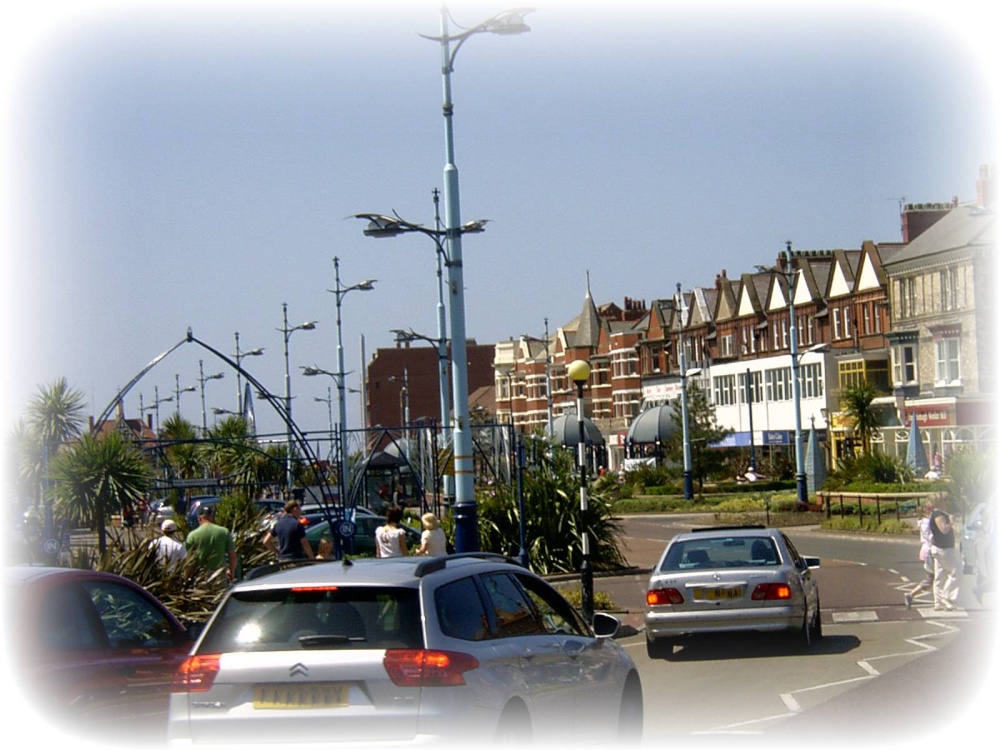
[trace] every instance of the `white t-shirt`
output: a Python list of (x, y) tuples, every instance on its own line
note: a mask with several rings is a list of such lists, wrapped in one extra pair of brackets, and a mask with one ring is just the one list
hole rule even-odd
[(405, 537), (405, 533), (403, 529), (398, 527), (394, 528), (387, 525), (376, 528), (375, 533), (376, 545), (378, 557), (385, 558), (399, 557), (403, 556), (402, 543)]
[(436, 528), (432, 530), (423, 530), (421, 537), (422, 544), (427, 543), (427, 550), (426, 554), (430, 556), (443, 556), (447, 555), (447, 541), (444, 532), (441, 528)]
[(186, 554), (185, 544), (170, 536), (164, 535), (151, 542), (153, 546), (156, 550), (159, 561), (163, 564), (178, 564), (183, 561)]

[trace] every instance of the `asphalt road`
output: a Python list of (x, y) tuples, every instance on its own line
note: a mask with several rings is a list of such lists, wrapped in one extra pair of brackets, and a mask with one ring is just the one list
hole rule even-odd
[(647, 516), (624, 519), (629, 540), (626, 558), (643, 572), (623, 577), (596, 579), (595, 590), (606, 591), (625, 612), (620, 613), (627, 635), (620, 639), (640, 667), (647, 707), (644, 746), (702, 747), (763, 744), (769, 747), (919, 746), (969, 740), (981, 727), (983, 706), (993, 695), (997, 682), (997, 623), (991, 594), (980, 605), (965, 586), (957, 613), (934, 613), (927, 598), (906, 609), (901, 593), (921, 577), (916, 541), (827, 533), (811, 527), (787, 531), (802, 554), (820, 556), (823, 565), (816, 573), (822, 597), (825, 638), (806, 654), (784, 639), (772, 636), (737, 636), (695, 641), (676, 652), (670, 661), (647, 659), (641, 621), (647, 568), (653, 566), (668, 539), (677, 531), (705, 524), (705, 519)]

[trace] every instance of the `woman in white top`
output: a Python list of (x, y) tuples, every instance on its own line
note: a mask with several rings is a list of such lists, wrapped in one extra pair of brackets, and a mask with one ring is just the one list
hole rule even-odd
[(440, 527), (439, 520), (435, 514), (428, 512), (421, 517), (422, 523), (424, 529), (421, 536), (421, 547), (414, 553), (418, 555), (439, 556), (445, 556), (447, 553), (447, 541), (444, 532)]
[(383, 558), (401, 557), (408, 554), (404, 530), (399, 526), (403, 513), (402, 508), (392, 507), (386, 513), (387, 524), (375, 529), (376, 557)]

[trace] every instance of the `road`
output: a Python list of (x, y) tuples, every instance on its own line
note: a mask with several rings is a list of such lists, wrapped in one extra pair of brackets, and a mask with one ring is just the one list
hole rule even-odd
[[(928, 597), (906, 610), (901, 593), (922, 576), (915, 540), (833, 534), (809, 527), (787, 531), (801, 554), (819, 556), (823, 565), (816, 573), (822, 596), (824, 639), (805, 654), (786, 638), (771, 636), (737, 636), (690, 642), (668, 661), (648, 659), (642, 632), (620, 639), (640, 668), (647, 707), (643, 746), (674, 745), (700, 747), (705, 745), (762, 742), (770, 747), (808, 742), (812, 745), (918, 744), (941, 725), (950, 736), (968, 731), (967, 707), (988, 697), (996, 680), (996, 617), (989, 594), (981, 606), (965, 586), (956, 613), (933, 612)], [(669, 538), (678, 531), (705, 524), (705, 519), (641, 515), (625, 519), (629, 562), (641, 568), (652, 567)], [(607, 591), (617, 604), (630, 610), (621, 619), (640, 630), (645, 574), (615, 579), (597, 579), (594, 589)], [(940, 725), (938, 710), (947, 718)]]

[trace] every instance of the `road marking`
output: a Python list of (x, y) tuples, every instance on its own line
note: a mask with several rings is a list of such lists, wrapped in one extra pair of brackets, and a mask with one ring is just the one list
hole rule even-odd
[(960, 607), (950, 611), (942, 611), (936, 610), (932, 607), (921, 607), (916, 609), (924, 619), (957, 619), (964, 619), (968, 618), (968, 612)]
[(878, 612), (871, 610), (866, 611), (832, 612), (832, 621), (835, 623), (858, 622), (864, 622), (879, 621)]

